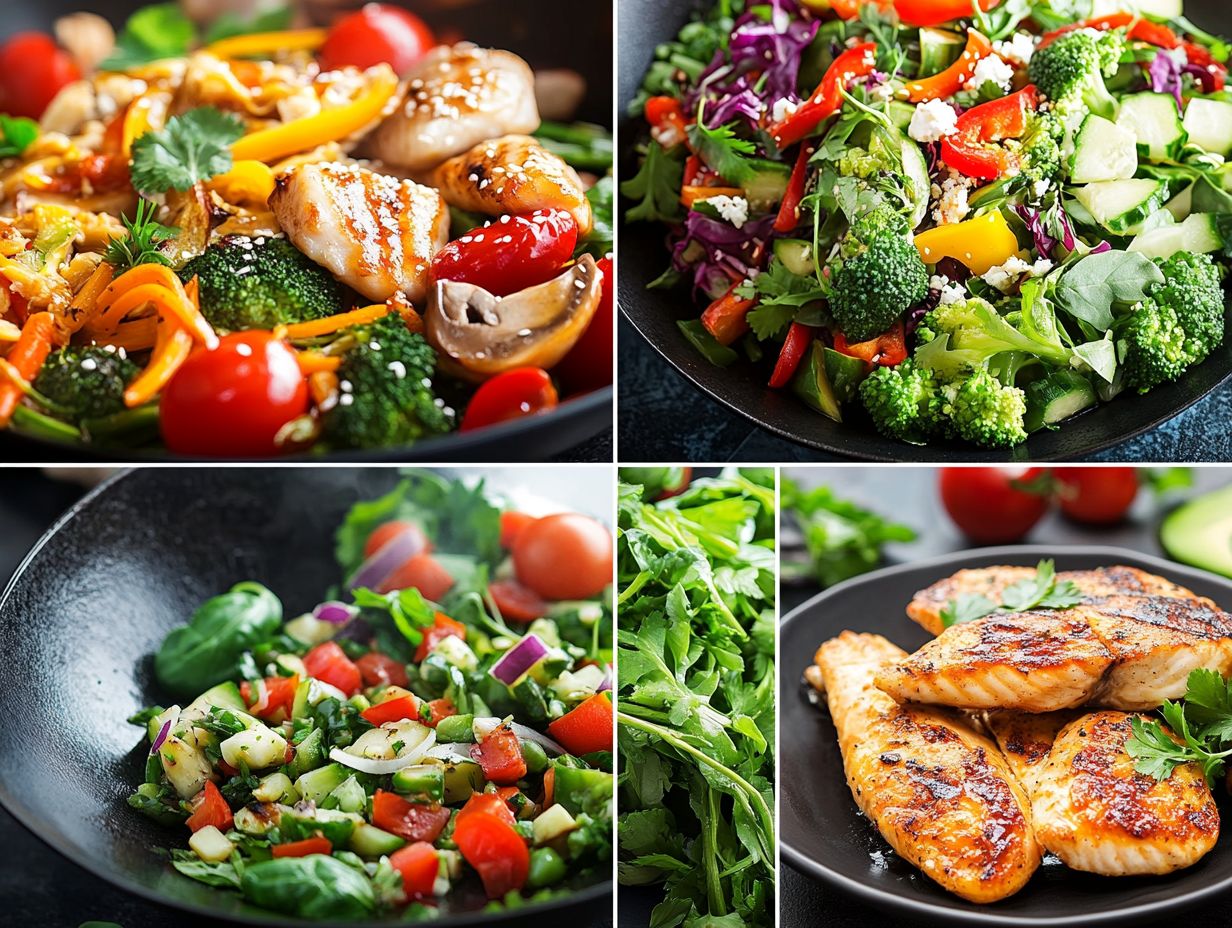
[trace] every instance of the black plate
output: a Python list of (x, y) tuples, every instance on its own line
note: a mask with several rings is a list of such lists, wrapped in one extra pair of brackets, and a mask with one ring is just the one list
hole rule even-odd
[[(420, 0), (390, 0), (419, 12), (439, 33), (463, 36), (485, 45), (508, 49), (524, 57), (534, 67), (575, 69), (587, 78), (589, 92), (578, 118), (608, 126), (612, 125), (612, 0), (579, 5), (569, 0)], [(464, 462), (544, 460), (566, 451), (612, 427), (612, 386), (567, 400), (550, 413), (468, 433), (456, 433), (409, 447), (329, 454), (328, 461)], [(48, 30), (57, 16), (87, 8), (119, 26), (134, 9), (148, 4), (142, 0), (4, 0), (0, 14), (0, 38), (27, 29)], [(130, 461), (181, 459), (164, 451), (105, 450), (23, 436), (0, 430), (0, 457), (9, 461), (119, 460)], [(321, 460), (320, 455), (304, 455), (298, 460)]]
[[(332, 553), (333, 532), (352, 502), (384, 493), (398, 477), (394, 469), (142, 469), (115, 478), (77, 504), (46, 534), (17, 571), (0, 600), (0, 794), (0, 801), (19, 821), (72, 862), (138, 896), (215, 919), (262, 925), (301, 926), (306, 923), (247, 905), (238, 894), (212, 889), (176, 873), (157, 850), (182, 843), (182, 836), (152, 822), (127, 806), (125, 798), (142, 779), (146, 752), (141, 731), (124, 720), (148, 704), (169, 704), (154, 682), (151, 656), (165, 635), (206, 598), (250, 577), (266, 584), (282, 598), (287, 617), (310, 609), (339, 578)], [(583, 924), (587, 914), (609, 910), (611, 903), (611, 878), (580, 886), (571, 895), (501, 915), (481, 914), (486, 901), (479, 886), (466, 881), (442, 906), (441, 927), (490, 924)], [(488, 485), (503, 492), (526, 487), (561, 504), (610, 519), (611, 487), (607, 472), (593, 469), (562, 482), (559, 472), (496, 472)]]
[[(950, 894), (893, 853), (867, 818), (860, 815), (846, 784), (836, 734), (825, 708), (812, 706), (801, 676), (820, 644), (845, 629), (881, 634), (910, 652), (930, 637), (903, 612), (913, 593), (961, 568), (1009, 564), (1032, 566), (1045, 557), (1055, 558), (1058, 571), (1124, 564), (1158, 573), (1226, 606), (1232, 603), (1232, 581), (1156, 558), (1117, 548), (1096, 546), (1015, 546), (964, 552), (878, 571), (836, 586), (795, 609), (784, 621), (781, 632), (780, 727), (781, 840), (783, 860), (808, 875), (828, 881), (870, 903), (931, 921), (981, 925), (1047, 926), (1138, 923), (1161, 919), (1190, 904), (1232, 888), (1232, 835), (1225, 827), (1215, 848), (1197, 865), (1164, 878), (1102, 878), (1069, 870), (1053, 859), (1015, 897), (987, 906), (977, 906)], [(1221, 801), (1221, 812), (1226, 816), (1229, 803)]]
[[(697, 317), (702, 307), (691, 298), (687, 286), (669, 291), (644, 289), (669, 265), (665, 228), (657, 224), (623, 222), (627, 201), (621, 201), (619, 307), (650, 345), (687, 379), (712, 398), (775, 434), (809, 447), (847, 457), (878, 461), (971, 462), (1070, 460), (1084, 457), (1127, 440), (1172, 418), (1232, 377), (1232, 344), (1226, 343), (1179, 382), (1162, 386), (1143, 396), (1128, 395), (1098, 406), (1054, 431), (1034, 434), (1024, 446), (1007, 451), (986, 451), (946, 441), (919, 447), (881, 437), (860, 412), (848, 423), (837, 423), (806, 407), (792, 392), (767, 389), (769, 367), (741, 361), (726, 369), (712, 365), (682, 336), (675, 321)], [(620, 0), (619, 137), (624, 145), (620, 155), (621, 176), (630, 177), (637, 170), (635, 144), (646, 138), (645, 120), (626, 115), (657, 45), (674, 37), (698, 3), (667, 4), (654, 0)], [(1223, 0), (1189, 0), (1185, 12), (1196, 22), (1217, 31), (1229, 28), (1229, 13)]]

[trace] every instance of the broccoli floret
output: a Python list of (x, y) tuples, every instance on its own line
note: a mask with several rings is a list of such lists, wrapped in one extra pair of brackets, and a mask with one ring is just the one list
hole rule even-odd
[(139, 373), (139, 366), (118, 352), (95, 346), (69, 346), (50, 354), (33, 383), (32, 388), (56, 406), (55, 412), (74, 422), (111, 415), (125, 409), (124, 394), (126, 387)]
[(1001, 448), (1014, 446), (1026, 440), (1027, 436), (1024, 425), (1026, 407), (1025, 394), (1021, 389), (1003, 384), (986, 369), (978, 369), (959, 384), (950, 402), (953, 425), (959, 437), (974, 444), (988, 448)]
[(924, 443), (934, 430), (934, 416), (938, 385), (932, 372), (918, 367), (909, 359), (893, 367), (877, 367), (860, 385), (860, 398), (879, 432), (888, 437), (912, 443)]
[(299, 251), (286, 238), (264, 237), (257, 238), (235, 235), (226, 237), (186, 264), (178, 273), (185, 282), (198, 276), (201, 312), (215, 328), (226, 331), (265, 329), (321, 318), (342, 312), (344, 308), (344, 288), (325, 270)]
[(1047, 99), (1065, 112), (1079, 106), (1108, 118), (1114, 114), (1117, 104), (1105, 84), (1104, 78), (1115, 74), (1125, 45), (1124, 35), (1117, 31), (1098, 32), (1094, 30), (1084, 29), (1062, 35), (1032, 55), (1028, 70), (1029, 78)]
[(881, 206), (855, 222), (839, 247), (843, 263), (835, 271), (829, 297), (831, 310), (836, 322), (846, 338), (856, 342), (870, 339), (885, 331), (908, 309), (928, 294), (929, 274), (916, 248), (906, 237), (906, 224), (902, 216), (889, 206)]
[(1127, 384), (1143, 393), (1162, 383), (1176, 380), (1189, 366), (1202, 362), (1224, 339), (1224, 299), (1220, 269), (1209, 256), (1180, 252), (1165, 260), (1157, 259), (1165, 280), (1151, 286), (1146, 299), (1135, 306), (1119, 327), (1125, 350), (1124, 367)]
[(420, 334), (410, 332), (397, 313), (391, 313), (374, 323), (346, 330), (356, 343), (345, 355), (338, 372), (340, 394), (337, 403), (323, 414), (322, 437), (328, 447), (360, 449), (409, 444), (421, 439), (450, 431), (453, 425), (453, 414), (435, 394), (431, 385), (436, 365), (436, 354)]
[(1033, 120), (1026, 133), (1013, 145), (1019, 156), (1022, 175), (1031, 182), (1060, 180), (1062, 168), (1061, 144), (1065, 134), (1064, 122), (1053, 113), (1040, 113)]

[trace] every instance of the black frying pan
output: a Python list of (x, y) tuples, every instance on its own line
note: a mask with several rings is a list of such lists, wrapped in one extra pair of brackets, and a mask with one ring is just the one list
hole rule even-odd
[[(952, 462), (992, 462), (1012, 460), (1068, 460), (1086, 457), (1148, 430), (1173, 417), (1232, 377), (1232, 344), (1226, 343), (1179, 382), (1162, 386), (1144, 396), (1126, 395), (1097, 407), (1053, 431), (1034, 434), (1023, 447), (1009, 451), (985, 451), (966, 445), (939, 442), (922, 448), (882, 437), (854, 406), (846, 423), (836, 423), (807, 407), (789, 391), (767, 389), (770, 367), (742, 361), (728, 368), (714, 367), (681, 335), (675, 321), (697, 317), (702, 307), (690, 297), (687, 286), (672, 291), (644, 289), (669, 265), (665, 226), (621, 221), (619, 228), (621, 268), (618, 300), (623, 313), (663, 358), (704, 393), (770, 431), (806, 446), (852, 458), (881, 461)], [(628, 178), (636, 169), (635, 143), (645, 138), (645, 120), (626, 115), (657, 45), (673, 37), (698, 3), (663, 4), (657, 0), (622, 0), (620, 10), (619, 136), (621, 140), (620, 170)], [(1232, 32), (1232, 18), (1225, 0), (1186, 0), (1187, 14), (1198, 24), (1215, 31)], [(622, 216), (629, 203), (618, 204)], [(629, 458), (640, 459), (635, 447)]]
[[(385, 0), (418, 12), (441, 35), (460, 35), (484, 45), (508, 49), (524, 57), (533, 68), (572, 68), (587, 79), (588, 95), (577, 118), (608, 126), (612, 125), (612, 0), (580, 4), (566, 0), (462, 0)], [(553, 412), (474, 432), (458, 433), (409, 447), (331, 454), (330, 460), (369, 461), (504, 461), (545, 460), (611, 428), (613, 391), (611, 386), (566, 400)], [(146, 3), (133, 0), (6, 0), (0, 6), (0, 39), (26, 29), (49, 30), (56, 17), (85, 8), (107, 18), (118, 28), (129, 14)], [(84, 446), (59, 444), (0, 431), (0, 459), (9, 461), (122, 460), (166, 459), (166, 452), (107, 451)]]
[[(334, 530), (353, 501), (385, 493), (399, 476), (391, 469), (142, 469), (116, 477), (72, 508), (35, 547), (0, 598), (0, 803), (29, 829), (70, 860), (118, 886), (145, 898), (216, 919), (263, 925), (307, 924), (246, 905), (237, 894), (212, 889), (176, 873), (156, 849), (182, 845), (182, 829), (164, 829), (128, 807), (124, 799), (141, 780), (146, 751), (139, 730), (124, 719), (148, 703), (169, 704), (154, 682), (151, 656), (167, 633), (205, 599), (249, 577), (264, 583), (281, 596), (288, 617), (311, 608), (339, 578), (331, 550)], [(464, 887), (442, 904), (441, 927), (486, 924), (586, 925), (605, 922), (611, 906), (611, 879), (602, 879), (564, 897), (499, 916), (479, 913), (486, 901), (478, 886)], [(611, 522), (613, 486), (609, 467), (567, 470), (504, 469), (491, 473), (488, 486), (505, 493), (520, 488)]]

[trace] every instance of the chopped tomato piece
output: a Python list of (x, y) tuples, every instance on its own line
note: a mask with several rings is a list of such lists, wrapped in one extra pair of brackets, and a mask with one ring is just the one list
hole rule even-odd
[(373, 796), (372, 823), (377, 827), (411, 841), (435, 842), (450, 819), (450, 811), (437, 804), (412, 803), (394, 793), (378, 789)]
[(424, 631), (423, 638), (416, 651), (414, 659), (417, 663), (423, 661), (436, 645), (440, 641), (447, 637), (454, 636), (466, 640), (466, 626), (439, 611), (435, 613), (434, 625)]
[(212, 781), (207, 781), (203, 790), (194, 800), (195, 809), (186, 822), (191, 831), (195, 832), (207, 826), (212, 826), (224, 833), (233, 827), (233, 814), (225, 799)]
[(526, 842), (515, 829), (513, 816), (505, 802), (498, 796), (491, 794), (475, 794), (456, 818), (453, 839), (464, 858), (480, 875), (489, 898), (500, 898), (510, 891), (522, 889), (529, 873), (529, 852)]
[(426, 703), (427, 711), (423, 711), (421, 706), (421, 721), (434, 729), (441, 720), (458, 714), (457, 708), (449, 698), (445, 697), (440, 699), (432, 700)]
[(481, 767), (487, 780), (499, 784), (511, 784), (525, 776), (528, 768), (522, 755), (518, 736), (506, 725), (501, 725), (494, 729), (477, 744), (470, 747), (470, 755)]
[(313, 647), (303, 658), (304, 665), (310, 676), (333, 686), (350, 696), (358, 692), (361, 688), (362, 680), (360, 671), (336, 642), (330, 641)]
[(656, 96), (647, 99), (644, 110), (645, 118), (652, 128), (655, 139), (666, 148), (671, 148), (676, 144), (687, 143), (686, 121), (681, 103), (678, 99), (668, 96)]
[(315, 854), (330, 855), (333, 849), (331, 843), (327, 838), (318, 835), (310, 838), (288, 843), (274, 845), (271, 850), (273, 858), (294, 857), (302, 857)]
[(413, 900), (433, 895), (434, 887), (439, 871), (439, 856), (437, 850), (429, 842), (419, 841), (401, 848), (390, 855), (389, 862), (402, 876), (406, 895)]
[(400, 697), (376, 704), (363, 711), (361, 715), (374, 726), (379, 726), (386, 723), (410, 719), (418, 720), (420, 713), (420, 701), (412, 694)]
[(408, 680), (405, 668), (401, 663), (386, 655), (379, 652), (374, 651), (360, 657), (355, 663), (361, 674), (364, 684), (369, 687), (373, 686), (393, 684), (404, 687), (408, 684)]
[(474, 793), (464, 806), (459, 812), (456, 824), (468, 817), (475, 816), (492, 816), (512, 827), (515, 825), (515, 817), (504, 801), (494, 794), (486, 793)]
[(443, 597), (452, 587), (455, 581), (446, 568), (430, 554), (422, 553), (412, 557), (399, 567), (382, 583), (377, 591), (381, 593), (411, 588), (417, 589), (426, 600), (435, 601)]
[(596, 693), (562, 717), (550, 723), (548, 727), (548, 734), (568, 750), (571, 754), (580, 755), (613, 750), (613, 714), (611, 702), (605, 693)]
[[(263, 679), (263, 688), (258, 687), (245, 680), (240, 687), (242, 697), (252, 713), (263, 719), (283, 721), (291, 714), (296, 693), (300, 682), (297, 674), (290, 677), (272, 677)], [(256, 692), (263, 689), (261, 693)]]
[[(411, 522), (403, 520), (391, 520), (380, 525), (372, 531), (365, 543), (364, 550), (364, 559), (370, 558), (387, 543), (397, 536), (408, 530), (416, 531), (422, 537), (424, 533), (418, 526)], [(424, 535), (421, 542), (421, 546), (424, 551), (431, 551), (431, 544)]]
[(511, 549), (518, 535), (529, 525), (536, 521), (536, 517), (520, 512), (510, 511), (501, 513), (500, 522), (500, 545), (507, 550)]
[(530, 622), (547, 614), (549, 608), (548, 603), (532, 590), (515, 580), (495, 581), (489, 585), (489, 591), (502, 616), (506, 619), (518, 622)]

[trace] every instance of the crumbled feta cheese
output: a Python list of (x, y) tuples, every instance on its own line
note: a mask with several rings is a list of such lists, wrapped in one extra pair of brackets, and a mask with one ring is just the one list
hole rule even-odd
[(1032, 189), (1035, 199), (1042, 199), (1045, 195), (1050, 187), (1050, 180), (1047, 178), (1041, 178), (1033, 182)]
[(953, 224), (962, 221), (969, 213), (968, 195), (974, 183), (973, 179), (950, 169), (947, 175), (939, 184), (934, 183), (930, 191), (935, 204), (932, 214), (933, 220), (939, 225)]
[(872, 88), (869, 94), (871, 99), (879, 101), (887, 102), (895, 98), (896, 94), (896, 90), (893, 84), (888, 81), (886, 81)]
[(1012, 83), (1014, 75), (1014, 68), (997, 55), (990, 55), (978, 61), (971, 75), (964, 88), (970, 91), (977, 91), (986, 83), (990, 82), (1004, 90), (1008, 90)]
[(1001, 265), (992, 267), (981, 276), (985, 282), (1004, 293), (1009, 292), (1024, 274), (1030, 277), (1038, 277), (1046, 275), (1054, 267), (1053, 262), (1045, 258), (1041, 258), (1030, 264), (1017, 256), (1013, 256)]
[(1054, 264), (1051, 260), (1041, 257), (1035, 261), (1031, 268), (1030, 273), (1030, 277), (1041, 277), (1047, 275), (1053, 269)]
[(651, 134), (652, 138), (664, 148), (669, 149), (685, 141), (684, 134), (675, 126), (670, 123), (666, 122), (658, 126), (652, 127)]
[(718, 195), (708, 198), (704, 201), (714, 207), (722, 218), (738, 229), (742, 227), (748, 219), (749, 204), (745, 198), (737, 196)]
[(1008, 40), (993, 43), (994, 51), (1004, 59), (1023, 65), (1028, 64), (1035, 51), (1035, 38), (1028, 33), (1020, 32), (1015, 34)]
[(782, 98), (775, 101), (771, 108), (771, 118), (774, 123), (779, 123), (795, 113), (800, 108), (800, 103), (786, 98)]
[(939, 305), (949, 305), (965, 301), (968, 297), (965, 287), (961, 282), (951, 282), (946, 275), (935, 275), (931, 277), (929, 286), (930, 290), (936, 290), (940, 292)]
[(909, 137), (918, 142), (935, 142), (946, 136), (953, 134), (956, 130), (957, 114), (953, 107), (941, 99), (932, 99), (919, 104), (914, 111), (908, 129)]

